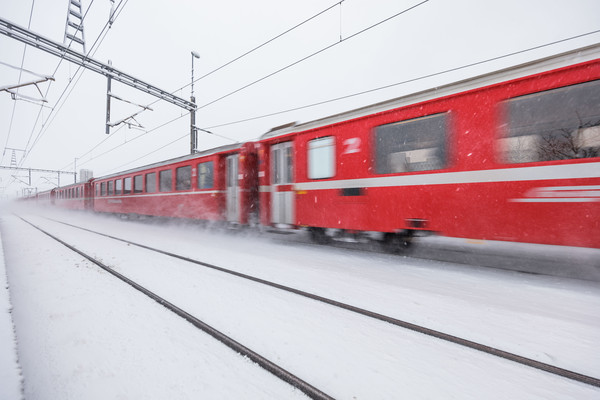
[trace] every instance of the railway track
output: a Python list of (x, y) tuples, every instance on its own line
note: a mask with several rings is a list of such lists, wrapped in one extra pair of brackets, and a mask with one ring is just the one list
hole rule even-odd
[[(294, 288), (211, 264), (163, 250), (61, 221), (55, 219), (47, 218), (48, 220), (118, 241), (187, 262), (271, 287), (317, 301), (406, 329), (511, 361), (558, 376), (596, 387), (600, 387), (600, 379), (545, 363), (496, 348), (398, 319)], [(66, 246), (135, 288), (141, 291), (169, 309), (220, 340), (222, 334), (186, 313), (170, 303), (138, 285), (95, 259), (56, 237), (32, 223), (20, 217), (24, 221)], [(292, 384), (313, 398), (330, 398), (325, 394), (314, 388), (310, 387), (305, 391), (302, 385), (309, 385), (301, 380), (296, 382), (286, 370), (278, 372), (277, 366), (273, 366), (271, 362), (265, 359), (261, 361), (261, 357), (228, 337), (226, 345), (244, 355), (248, 352), (248, 357), (252, 359), (256, 358), (257, 363), (283, 380)]]
[(278, 378), (298, 389), (312, 399), (319, 400), (333, 400), (334, 398), (303, 380), (270, 360), (228, 336), (182, 309), (134, 281), (121, 274), (97, 259), (66, 242), (22, 217), (18, 216), (23, 221), (91, 262), (125, 283), (137, 290), (187, 321), (197, 328), (208, 334), (217, 340), (238, 353), (254, 362)]

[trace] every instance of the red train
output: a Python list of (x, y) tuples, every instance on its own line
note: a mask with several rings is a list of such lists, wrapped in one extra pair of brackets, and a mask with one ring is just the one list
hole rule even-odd
[(70, 208), (84, 208), (102, 212), (164, 216), (228, 222), (247, 225), (302, 227), (309, 229), (316, 240), (325, 241), (329, 235), (344, 232), (354, 234), (367, 233), (393, 246), (406, 247), (415, 232), (426, 231), (453, 237), (600, 248), (600, 44), (315, 121), (276, 128), (254, 142), (227, 146), (95, 179), (88, 182), (54, 190), (54, 203)]

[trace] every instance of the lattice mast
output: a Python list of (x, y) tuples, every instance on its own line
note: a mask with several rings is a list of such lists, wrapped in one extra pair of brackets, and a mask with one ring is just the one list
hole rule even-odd
[(69, 48), (71, 43), (75, 42), (82, 46), (83, 54), (87, 54), (86, 51), (84, 31), (83, 21), (82, 4), (81, 0), (69, 0), (69, 4), (66, 23), (65, 34), (63, 44)]

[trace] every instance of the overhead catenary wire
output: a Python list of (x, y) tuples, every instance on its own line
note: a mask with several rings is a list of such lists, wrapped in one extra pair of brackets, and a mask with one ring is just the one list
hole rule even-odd
[[(38, 134), (31, 145), (31, 147), (29, 147), (35, 126), (34, 127), (27, 143), (26, 150), (29, 146), (28, 154), (29, 154), (48, 130), (50, 126), (68, 99), (68, 98), (81, 78), (85, 70), (81, 70), (82, 66), (79, 66), (73, 75), (78, 78), (70, 80), (56, 102), (55, 106), (42, 125)], [(111, 21), (113, 24), (129, 0), (121, 0), (117, 6), (112, 18), (107, 21), (102, 30), (94, 42), (88, 53), (91, 57), (93, 56), (108, 34), (108, 30), (111, 26)], [(84, 18), (84, 20), (91, 7), (94, 0), (92, 2), (86, 11)], [(63, 60), (61, 59), (53, 75), (54, 76)], [(65, 95), (66, 93), (66, 96), (60, 105), (59, 104)], [(76, 75), (81, 71), (82, 71), (78, 76)], [(22, 161), (24, 161), (26, 157), (24, 157)]]
[[(26, 145), (24, 150), (27, 150), (37, 126), (39, 120), (42, 113), (43, 108), (41, 106), (33, 126)], [(90, 4), (86, 10), (85, 14), (83, 15), (82, 24), (95, 1), (96, 0), (92, 0)], [(58, 71), (63, 60), (61, 57), (54, 71), (51, 76), (54, 77)], [(26, 152), (19, 165), (21, 166), (24, 162), (28, 155), (28, 152)], [(51, 85), (48, 85), (44, 97), (47, 97), (50, 90)], [(74, 39), (71, 39), (66, 47), (70, 47)], [(51, 116), (54, 109), (54, 106), (49, 114), (48, 118)], [(46, 123), (42, 124), (42, 130), (45, 124)]]
[[(215, 100), (198, 108), (199, 109), (206, 107), (232, 95), (242, 90), (266, 79), (311, 58), (316, 55), (321, 53), (347, 40), (351, 39), (372, 29), (409, 11), (429, 1), (425, 0), (424, 1), (405, 9), (393, 15), (367, 27), (341, 40), (318, 51), (309, 55), (265, 76)], [(225, 64), (195, 80), (195, 82), (206, 77), (240, 59), (297, 28), (324, 13), (341, 4), (345, 0), (342, 0), (309, 18), (280, 34)], [(171, 123), (187, 115), (183, 114), (152, 130), (154, 130)], [(123, 143), (102, 154), (103, 155), (126, 144), (127, 143)], [(172, 92), (172, 94), (190, 85), (190, 83)], [(153, 105), (161, 99), (159, 99), (148, 105)], [(229, 140), (234, 140), (224, 137)], [(137, 138), (144, 136), (142, 135)]]
[(209, 126), (205, 129), (213, 129), (251, 121), (291, 112), (322, 105), (386, 89), (434, 77), (472, 67), (509, 57), (521, 54), (576, 39), (595, 34), (600, 33), (600, 29), (597, 30), (540, 45), (525, 49), (490, 58), (452, 68), (394, 83), (387, 85), (350, 94), (310, 104), (270, 113), (262, 115), (225, 123)]
[[(270, 117), (334, 102), (366, 94), (434, 77), (491, 62), (547, 47), (595, 34), (600, 33), (600, 29), (597, 30), (532, 47), (494, 57), (432, 73), (413, 78), (387, 85), (334, 98), (310, 104), (248, 118), (206, 127), (205, 130), (209, 130)], [(157, 152), (162, 149), (188, 137), (188, 133), (176, 139), (157, 149), (151, 151), (136, 159), (111, 170), (112, 171), (135, 162)], [(154, 131), (178, 120), (186, 115), (184, 115), (175, 118), (152, 129)], [(104, 155), (125, 144), (122, 144), (102, 154)], [(217, 136), (221, 136), (211, 132), (210, 133)], [(234, 139), (226, 138), (230, 140)]]
[[(251, 49), (205, 74), (197, 78), (192, 81), (195, 83), (211, 75), (236, 62), (262, 48), (280, 38), (302, 26), (336, 7), (341, 5), (345, 0), (341, 0), (317, 13), (279, 34)], [(193, 83), (189, 83), (171, 92), (174, 93), (190, 86)], [(151, 105), (161, 100), (159, 99), (154, 101)]]
[[(100, 36), (104, 34), (104, 36), (98, 45), (98, 47), (102, 44), (108, 32), (106, 29), (108, 27), (112, 27), (112, 25), (116, 20), (122, 11), (129, 0), (121, 0), (115, 9), (111, 10), (111, 14), (108, 21), (105, 25), (100, 34), (92, 46), (92, 50), (96, 45)], [(111, 137), (109, 136), (104, 139), (87, 152), (81, 156), (76, 158), (80, 159), (90, 153)], [(74, 164), (71, 162), (60, 169), (63, 170)], [(78, 76), (77, 81), (81, 78), (82, 74)], [(117, 133), (122, 127), (117, 128)], [(97, 47), (94, 51), (94, 55), (97, 49)], [(124, 6), (121, 7), (122, 2)], [(79, 67), (76, 73), (79, 71)]]
[[(345, 0), (341, 0), (317, 13), (279, 34), (240, 55), (220, 66), (194, 80), (196, 82), (205, 78), (217, 72), (249, 55), (302, 26), (336, 7), (341, 5)], [(83, 158), (109, 139), (111, 137), (107, 137), (97, 144), (92, 148), (78, 158)], [(187, 115), (183, 113), (180, 117), (173, 119), (145, 133), (149, 133), (165, 125), (173, 122)], [(191, 85), (191, 82), (171, 92), (172, 93), (178, 92)], [(230, 138), (213, 133), (211, 134), (222, 137), (228, 140), (236, 141)], [(162, 100), (158, 99), (147, 105), (150, 106)], [(89, 160), (82, 163), (82, 165), (98, 157), (96, 156)], [(114, 149), (118, 148), (125, 144), (124, 143), (113, 148)], [(145, 135), (141, 135), (131, 140), (132, 141)], [(65, 168), (72, 164), (74, 163), (69, 163)], [(123, 10), (121, 9), (119, 13)]]
[[(334, 8), (341, 5), (345, 0), (341, 0), (306, 19), (290, 28), (255, 47), (207, 73), (194, 80), (194, 83), (207, 77), (244, 58), (245, 57), (302, 26)], [(109, 139), (110, 136), (101, 141), (92, 148), (78, 158), (83, 158)], [(145, 133), (149, 133), (165, 125), (173, 122), (187, 115), (188, 114), (182, 114), (181, 116), (170, 121)], [(186, 88), (191, 85), (191, 82), (171, 92), (173, 94)], [(80, 166), (108, 152), (112, 151), (112, 149), (80, 164)], [(148, 104), (148, 107), (153, 105), (162, 100), (158, 99)], [(124, 143), (113, 148), (116, 149), (127, 143)], [(143, 136), (141, 135), (129, 141), (130, 142)], [(233, 139), (222, 136), (224, 138), (233, 141)], [(73, 164), (71, 161), (65, 168)], [(213, 135), (220, 136), (220, 135), (213, 133)], [(123, 10), (121, 9), (119, 13)]]
[[(29, 154), (47, 130), (57, 114), (62, 108), (75, 86), (79, 81), (83, 72), (75, 80), (71, 79), (59, 97), (51, 111), (41, 126), (40, 130), (33, 143), (30, 148), (29, 146), (44, 107), (41, 105), (25, 148), (26, 151), (18, 166), (22, 166)], [(120, 14), (129, 0), (121, 0), (108, 22), (105, 25), (93, 44), (88, 54), (93, 55), (104, 40), (108, 32), (106, 27), (111, 27), (114, 22)], [(82, 21), (86, 18), (95, 0), (92, 0), (83, 16)], [(54, 78), (63, 61), (61, 57), (52, 75)], [(63, 102), (57, 109), (56, 107), (71, 86), (71, 89)], [(51, 87), (48, 86), (45, 96), (46, 98)], [(68, 48), (72, 43), (73, 39), (71, 39), (67, 46)], [(80, 71), (81, 67), (78, 67), (74, 75)], [(49, 124), (50, 117), (52, 119)], [(13, 180), (9, 185), (15, 181)]]
[[(17, 102), (14, 101), (10, 120), (5, 144), (2, 156), (0, 158), (0, 164), (2, 163), (4, 158), (5, 150), (8, 146), (10, 138), (12, 132), (12, 128), (14, 120), (14, 114), (15, 116)], [(25, 44), (23, 51), (18, 81), (19, 85), (21, 83), (22, 73), (24, 71), (31, 73), (35, 75), (39, 75), (30, 71), (23, 69), (26, 53), (27, 47)], [(35, 3), (35, 0), (32, 0), (32, 3), (29, 17), (28, 26), (29, 30), (31, 25)], [(9, 64), (1, 63), (4, 65), (8, 65)]]
[(198, 110), (202, 109), (254, 85), (286, 70), (311, 58), (360, 35), (384, 23), (389, 21), (414, 9), (430, 1), (428, 0), (423, 0), (422, 2), (407, 8), (387, 18), (369, 26), (351, 35), (321, 49), (315, 52), (273, 72), (222, 96), (203, 105), (198, 107)]

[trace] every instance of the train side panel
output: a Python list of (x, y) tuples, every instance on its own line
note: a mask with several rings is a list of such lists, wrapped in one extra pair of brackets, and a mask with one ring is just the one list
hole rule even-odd
[(92, 190), (93, 180), (85, 182), (77, 183), (71, 185), (60, 187), (54, 189), (54, 194), (52, 198), (53, 202), (57, 207), (74, 210), (90, 210), (93, 201), (92, 194)]
[(257, 168), (257, 157), (254, 143), (246, 143), (241, 146), (229, 146), (230, 150), (213, 153), (207, 156), (191, 156), (181, 161), (169, 162), (96, 180), (94, 188), (94, 209), (99, 212), (195, 219), (218, 222), (229, 222), (239, 224), (248, 224), (251, 219), (255, 220), (258, 207)]
[[(361, 231), (396, 232), (410, 230), (434, 231), (446, 236), (600, 248), (600, 114), (593, 115), (593, 109), (600, 109), (600, 60), (577, 65), (464, 92), (301, 132), (293, 132), (261, 141), (261, 206), (261, 223), (273, 225), (271, 202), (280, 190), (293, 190), (294, 225)], [(284, 140), (293, 144), (293, 185), (276, 187), (270, 175), (275, 169), (272, 149)], [(570, 99), (579, 96), (587, 96), (579, 107), (585, 115), (566, 132), (560, 124), (573, 116), (553, 117), (545, 108), (560, 116)], [(529, 113), (538, 113), (532, 122), (549, 121), (543, 134), (527, 134)], [(536, 111), (535, 103), (553, 97), (557, 98)], [(525, 121), (513, 134), (510, 130), (515, 118)], [(563, 156), (559, 153), (569, 147), (570, 155)], [(522, 110), (515, 106), (520, 102), (528, 104)], [(428, 134), (438, 130), (438, 137)]]
[(217, 177), (221, 175), (221, 165), (219, 155), (190, 160), (178, 163), (164, 165), (135, 172), (96, 180), (94, 191), (94, 210), (99, 212), (199, 219), (213, 221), (219, 221), (223, 219), (223, 196), (222, 183)]

